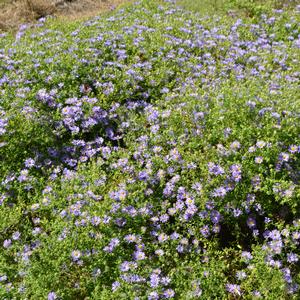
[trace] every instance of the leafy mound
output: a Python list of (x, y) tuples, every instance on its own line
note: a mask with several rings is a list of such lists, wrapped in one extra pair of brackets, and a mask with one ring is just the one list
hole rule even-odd
[(274, 11), (274, 16), (263, 15), (253, 20), (199, 16), (185, 11), (168, 2), (161, 5), (144, 1), (110, 15), (63, 27), (55, 21), (41, 20), (34, 30), (21, 29), (14, 41), (2, 34), (0, 41), (0, 108), (1, 161), (0, 240), (0, 294), (3, 299), (140, 299), (195, 299), (199, 297), (206, 299), (297, 299), (300, 279), (299, 268), (300, 216), (299, 212), (300, 146), (299, 116), (300, 42), (299, 12)]

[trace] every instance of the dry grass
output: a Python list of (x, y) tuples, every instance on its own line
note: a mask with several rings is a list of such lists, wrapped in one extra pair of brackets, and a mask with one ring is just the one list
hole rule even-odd
[(0, 31), (15, 31), (21, 24), (28, 23), (32, 23), (38, 19), (50, 15), (55, 15), (64, 19), (73, 20), (85, 18), (94, 16), (104, 11), (110, 10), (122, 4), (132, 2), (129, 0), (0, 0)]
[(18, 28), (21, 24), (26, 23), (30, 23), (40, 18), (45, 16), (50, 15), (56, 12), (56, 8), (54, 4), (46, 0), (21, 0), (17, 1), (8, 1), (1, 3), (0, 12), (0, 29), (5, 30), (10, 30)]
[(22, 0), (25, 1), (25, 4), (28, 9), (33, 16), (32, 17), (36, 19), (47, 16), (47, 15), (51, 15), (56, 12), (56, 8), (55, 4), (50, 2), (51, 1), (43, 0)]
[(85, 18), (92, 17), (102, 12), (111, 10), (123, 4), (128, 3), (133, 1), (131, 0), (77, 0), (69, 2), (63, 1), (62, 4), (57, 5), (58, 11), (56, 15), (65, 19), (72, 20), (81, 19)]

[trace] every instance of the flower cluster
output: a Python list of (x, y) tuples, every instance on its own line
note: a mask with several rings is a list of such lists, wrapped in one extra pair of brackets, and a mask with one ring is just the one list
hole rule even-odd
[(5, 45), (0, 41), (0, 153), (2, 162), (0, 166), (0, 299), (31, 299), (173, 299), (224, 299), (231, 298), (296, 299), (299, 292), (300, 227), (299, 184), (300, 149), (299, 128), (299, 15), (297, 11), (274, 11), (274, 16), (262, 15), (257, 21), (230, 17), (201, 17), (180, 8), (172, 2), (143, 1), (105, 16), (59, 28), (53, 20), (44, 20), (33, 28), (22, 27), (15, 42), (4, 36)]

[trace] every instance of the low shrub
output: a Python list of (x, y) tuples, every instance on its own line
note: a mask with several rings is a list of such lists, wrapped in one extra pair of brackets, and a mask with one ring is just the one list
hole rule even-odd
[(299, 14), (296, 10), (274, 11), (274, 16), (263, 15), (254, 19), (223, 16), (202, 16), (177, 7), (172, 1), (158, 2), (142, 1), (126, 8), (82, 22), (73, 22), (63, 26), (58, 19), (44, 18), (31, 27), (22, 26), (14, 39), (8, 35), (0, 35), (0, 221), (0, 299), (187, 299), (299, 299), (299, 272), (300, 212), (299, 201), (300, 138), (299, 131)]

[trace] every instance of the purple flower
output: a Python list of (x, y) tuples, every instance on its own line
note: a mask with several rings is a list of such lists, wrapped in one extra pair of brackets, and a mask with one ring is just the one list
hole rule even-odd
[(258, 291), (253, 291), (252, 295), (257, 298), (260, 298), (261, 297), (261, 293)]
[(112, 290), (113, 292), (117, 290), (120, 286), (120, 282), (116, 281), (112, 283)]
[(166, 223), (169, 219), (169, 215), (168, 214), (164, 214), (160, 216), (160, 220), (162, 223)]
[(234, 208), (233, 211), (233, 216), (236, 217), (240, 217), (238, 216), (242, 215), (242, 210), (238, 208)]
[(299, 147), (295, 145), (291, 145), (289, 148), (289, 152), (292, 153), (300, 152), (300, 147)]
[(288, 162), (290, 157), (289, 158), (289, 154), (284, 152), (280, 153), (279, 157), (279, 161), (284, 162)]
[(248, 262), (248, 261), (252, 260), (253, 257), (251, 253), (246, 251), (243, 251), (241, 255), (242, 259), (243, 259)]
[(220, 219), (221, 219), (221, 215), (218, 211), (214, 210), (212, 211), (211, 212), (210, 217), (212, 222), (215, 224), (219, 223)]
[(31, 158), (27, 159), (25, 161), (25, 166), (26, 168), (30, 168), (34, 166), (35, 164), (35, 160)]
[(202, 184), (198, 182), (196, 183), (194, 183), (192, 187), (197, 193), (197, 194), (201, 194), (202, 190)]
[(240, 149), (241, 145), (238, 141), (233, 141), (235, 142), (232, 142), (230, 146), (231, 150), (235, 151), (236, 150)]
[[(299, 289), (299, 285), (296, 283), (291, 283), (293, 284), (289, 284), (288, 287), (288, 294), (292, 294), (296, 293)], [(299, 40), (299, 49), (300, 47), (300, 38)]]
[(144, 260), (146, 257), (144, 252), (140, 251), (135, 251), (133, 255), (134, 259), (137, 260)]
[(226, 284), (226, 289), (229, 293), (240, 296), (241, 294), (241, 289), (239, 285), (233, 284)]
[(4, 239), (3, 246), (5, 248), (9, 248), (11, 246), (12, 242), (10, 239), (6, 239), (5, 241)]
[(269, 242), (268, 245), (271, 250), (276, 254), (280, 254), (282, 252), (283, 244), (281, 240), (273, 240)]
[(158, 300), (159, 299), (159, 295), (156, 291), (152, 291), (154, 292), (149, 293), (148, 298), (148, 300)]
[(166, 277), (162, 277), (161, 280), (162, 285), (166, 286), (170, 284), (171, 280), (169, 277), (165, 276)]
[(233, 181), (238, 182), (241, 180), (241, 174), (242, 174), (241, 170), (241, 166), (237, 164), (235, 164), (230, 167), (231, 175)]
[(298, 262), (299, 259), (297, 254), (293, 253), (288, 253), (287, 256), (287, 261), (290, 263)]
[(127, 261), (123, 262), (120, 266), (120, 270), (123, 272), (126, 272), (130, 270), (130, 263)]
[(257, 156), (259, 157), (255, 157), (255, 163), (260, 164), (263, 162), (263, 157), (261, 156)]
[(208, 163), (208, 167), (209, 173), (210, 173), (214, 175), (221, 175), (225, 173), (224, 169), (222, 167), (211, 162)]
[(214, 190), (212, 194), (213, 197), (218, 197), (223, 198), (227, 193), (227, 191), (225, 187), (223, 186), (220, 187), (215, 189)]
[(158, 256), (163, 256), (164, 255), (164, 251), (161, 249), (157, 249), (156, 251), (155, 249), (155, 254)]
[(57, 299), (57, 296), (55, 292), (50, 292), (48, 295), (47, 299), (49, 300), (53, 300)]
[(261, 149), (265, 147), (266, 146), (266, 142), (262, 141), (257, 141), (256, 143), (256, 147)]
[(159, 116), (159, 112), (151, 106), (149, 106), (146, 110), (147, 120), (151, 123), (155, 122), (157, 121)]
[(161, 244), (162, 243), (168, 240), (169, 237), (167, 237), (169, 236), (164, 233), (162, 233), (158, 236), (158, 240)]
[(184, 246), (182, 245), (178, 245), (176, 248), (177, 252), (179, 253), (183, 253), (184, 251)]
[(290, 283), (292, 282), (292, 278), (290, 269), (288, 268), (283, 268), (282, 270), (283, 276), (286, 282)]
[(137, 239), (135, 235), (131, 234), (127, 235), (123, 238), (129, 243), (132, 243), (136, 241)]
[(292, 234), (292, 239), (295, 240), (299, 240), (300, 238), (300, 232), (298, 231), (294, 232)]
[(72, 250), (71, 256), (73, 260), (74, 261), (78, 261), (81, 256), (81, 252), (78, 250), (74, 250), (73, 252)]
[(247, 220), (247, 226), (251, 229), (256, 227), (256, 221), (253, 217), (249, 217)]
[(164, 298), (173, 298), (175, 296), (175, 292), (171, 289), (166, 289), (168, 290), (165, 290), (163, 294)]
[(281, 235), (280, 231), (279, 231), (275, 229), (275, 230), (270, 231), (268, 235), (268, 238), (275, 240), (279, 240), (281, 239)]
[(181, 156), (179, 152), (175, 147), (174, 149), (170, 150), (170, 156), (171, 160), (175, 161), (179, 161), (181, 158)]
[(110, 241), (109, 245), (103, 248), (104, 251), (110, 253), (114, 251), (112, 250), (116, 249), (114, 248), (118, 246), (120, 242), (118, 238), (114, 238)]
[(149, 176), (147, 172), (146, 171), (143, 171), (139, 172), (138, 176), (139, 180), (143, 181), (147, 181), (149, 178)]
[(250, 148), (249, 146), (248, 152), (251, 153), (255, 152), (256, 148), (255, 146), (251, 146)]
[(177, 240), (179, 238), (179, 234), (177, 232), (173, 232), (170, 236), (171, 239), (173, 240)]
[(201, 233), (205, 238), (209, 236), (210, 235), (210, 231), (208, 226), (206, 225), (204, 225), (200, 230)]
[(94, 227), (95, 226), (99, 225), (101, 221), (100, 217), (96, 216), (94, 216), (93, 218), (92, 216), (91, 223)]
[(18, 240), (20, 238), (21, 234), (19, 231), (17, 231), (13, 233), (12, 238), (14, 240)]
[(246, 278), (247, 276), (245, 272), (243, 271), (237, 271), (236, 276), (236, 277), (238, 280), (242, 280)]
[(227, 138), (229, 137), (232, 132), (232, 129), (230, 128), (225, 128), (224, 131), (224, 137)]
[(152, 273), (150, 276), (150, 285), (153, 289), (154, 288), (158, 287), (160, 280), (159, 275), (155, 273)]

